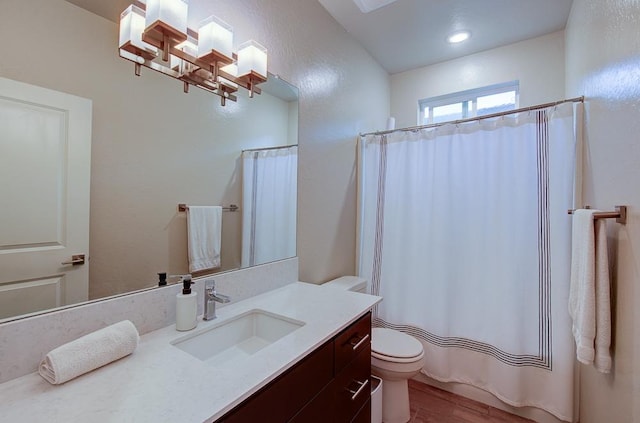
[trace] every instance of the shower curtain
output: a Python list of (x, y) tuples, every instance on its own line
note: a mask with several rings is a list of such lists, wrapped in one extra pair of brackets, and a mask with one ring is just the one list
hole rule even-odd
[(359, 140), (359, 275), (368, 279), (372, 293), (385, 297), (374, 313), (374, 325), (398, 329), (421, 339), (425, 348), (426, 364), (422, 372), (436, 380), (466, 383), (487, 390), (510, 405), (539, 407), (566, 421), (573, 421), (574, 358), (570, 319), (567, 310), (569, 288), (571, 220), (566, 211), (574, 206), (577, 145), (573, 104), (567, 103), (554, 107), (459, 124), (450, 124), (428, 129), (365, 136)]
[(297, 154), (297, 145), (292, 147), (242, 151), (243, 175), (242, 185), (243, 189), (242, 247), (241, 262), (242, 267), (251, 266), (295, 256), (296, 252)]

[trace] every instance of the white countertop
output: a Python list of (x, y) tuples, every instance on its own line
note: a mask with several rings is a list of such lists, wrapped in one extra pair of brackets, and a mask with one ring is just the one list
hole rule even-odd
[(321, 286), (299, 282), (217, 309), (218, 318), (209, 322), (199, 320), (198, 331), (250, 310), (259, 309), (302, 321), (305, 325), (249, 357), (232, 361), (222, 368), (214, 368), (173, 346), (169, 343), (192, 332), (177, 332), (173, 325), (141, 336), (139, 348), (131, 355), (59, 386), (51, 385), (35, 373), (0, 384), (0, 421), (5, 422), (31, 422), (64, 423), (85, 421), (94, 423), (101, 422), (213, 422), (361, 316), (380, 301), (380, 297), (346, 291), (325, 288)]

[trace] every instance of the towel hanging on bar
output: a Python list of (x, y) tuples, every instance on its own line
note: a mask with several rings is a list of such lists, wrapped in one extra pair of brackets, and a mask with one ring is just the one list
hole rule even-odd
[[(239, 210), (238, 206), (234, 204), (229, 204), (231, 205), (222, 207), (222, 210), (225, 211), (231, 212), (235, 212)], [(187, 204), (181, 203), (179, 204), (178, 205), (178, 212), (186, 212), (189, 207)]]
[(203, 270), (211, 269), (220, 267), (221, 263), (222, 212), (221, 207), (217, 206), (190, 206), (187, 211), (188, 256), (189, 272), (192, 273)]
[[(627, 216), (627, 206), (615, 206), (615, 211), (599, 212), (594, 213), (593, 216), (596, 219), (611, 218), (615, 218), (617, 223), (626, 224)], [(567, 214), (574, 214), (575, 210), (569, 209)], [(585, 209), (589, 209), (590, 207), (586, 205)]]

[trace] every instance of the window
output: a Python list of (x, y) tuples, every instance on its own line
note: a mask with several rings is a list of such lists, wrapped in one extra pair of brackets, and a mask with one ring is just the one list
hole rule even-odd
[(518, 107), (519, 95), (519, 81), (514, 81), (506, 83), (481, 88), (424, 99), (419, 101), (419, 118), (418, 125), (437, 123), (463, 119), (506, 111), (514, 110)]

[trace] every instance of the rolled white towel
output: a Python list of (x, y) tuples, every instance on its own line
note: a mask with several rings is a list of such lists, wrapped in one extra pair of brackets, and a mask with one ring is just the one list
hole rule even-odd
[(128, 320), (125, 320), (86, 335), (52, 350), (44, 358), (39, 367), (39, 374), (51, 384), (62, 384), (76, 377), (91, 371), (133, 353), (139, 343), (139, 334), (133, 323)]

